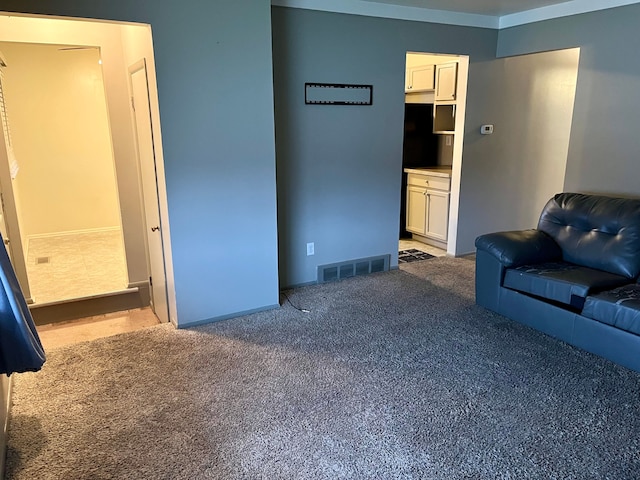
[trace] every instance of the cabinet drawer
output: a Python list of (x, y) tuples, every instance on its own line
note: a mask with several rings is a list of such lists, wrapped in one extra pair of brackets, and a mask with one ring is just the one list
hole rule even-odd
[(409, 173), (407, 179), (407, 184), (416, 186), (427, 187), (431, 189), (436, 189), (440, 190), (449, 191), (450, 189), (450, 177), (444, 177), (425, 175), (417, 174), (413, 173)]

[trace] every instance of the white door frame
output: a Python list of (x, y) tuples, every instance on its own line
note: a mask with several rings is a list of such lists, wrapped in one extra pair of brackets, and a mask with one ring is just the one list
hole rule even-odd
[(132, 114), (138, 166), (141, 199), (144, 215), (147, 265), (150, 276), (150, 291), (152, 308), (161, 322), (169, 322), (169, 307), (164, 239), (164, 224), (162, 220), (159, 196), (160, 185), (155, 144), (155, 130), (152, 117), (148, 75), (145, 58), (128, 67)]

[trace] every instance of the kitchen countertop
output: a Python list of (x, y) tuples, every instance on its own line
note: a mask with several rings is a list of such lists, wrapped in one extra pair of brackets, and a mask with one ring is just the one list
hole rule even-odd
[(446, 177), (450, 177), (452, 168), (451, 166), (435, 166), (431, 167), (407, 168), (404, 169), (404, 173), (424, 174), (435, 176)]

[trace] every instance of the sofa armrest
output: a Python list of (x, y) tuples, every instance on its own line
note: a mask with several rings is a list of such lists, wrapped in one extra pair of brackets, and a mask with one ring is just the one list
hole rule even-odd
[(547, 234), (539, 230), (531, 230), (500, 232), (482, 235), (476, 239), (475, 244), (478, 250), (486, 252), (494, 257), (505, 267), (509, 268), (524, 265), (558, 260), (562, 259), (562, 251), (555, 241)]

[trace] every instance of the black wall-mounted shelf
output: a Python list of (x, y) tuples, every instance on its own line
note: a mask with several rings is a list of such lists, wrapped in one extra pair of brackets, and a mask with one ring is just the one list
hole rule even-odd
[(373, 85), (344, 84), (314, 83), (305, 83), (305, 104), (310, 105), (372, 105), (372, 97)]

